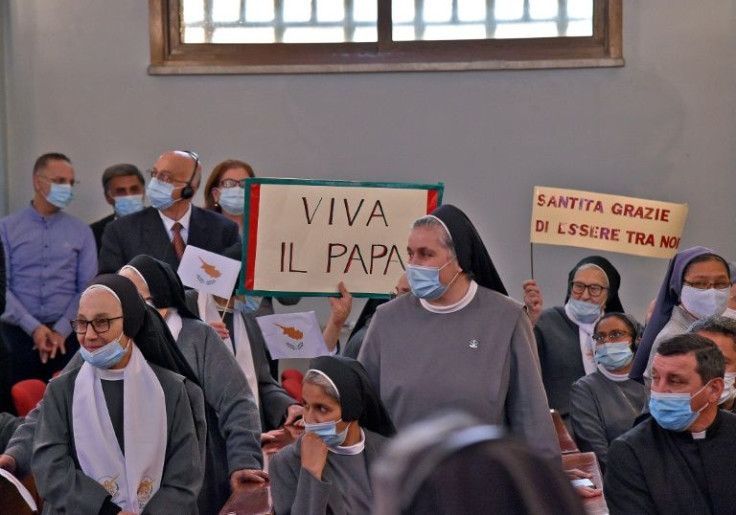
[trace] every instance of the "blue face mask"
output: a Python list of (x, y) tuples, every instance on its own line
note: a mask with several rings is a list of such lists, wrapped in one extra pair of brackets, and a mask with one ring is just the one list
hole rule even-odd
[(588, 324), (593, 322), (601, 315), (601, 306), (597, 304), (576, 299), (570, 298), (568, 301), (567, 305), (575, 318), (580, 322)]
[(234, 216), (243, 214), (245, 197), (245, 189), (239, 186), (228, 188), (222, 188), (220, 191), (220, 198), (218, 202), (224, 211), (229, 214)]
[(58, 208), (63, 209), (67, 207), (70, 204), (74, 197), (74, 192), (72, 186), (68, 184), (60, 184), (50, 183), (50, 190), (46, 198), (47, 201)]
[(259, 309), (263, 297), (249, 296), (245, 296), (245, 300), (241, 300), (236, 298), (234, 302), (234, 310), (242, 313), (249, 314), (253, 313)]
[(633, 360), (633, 353), (628, 342), (611, 342), (605, 344), (597, 345), (595, 349), (595, 359), (596, 363), (601, 365), (608, 370), (618, 370), (628, 365)]
[(174, 200), (172, 196), (174, 189), (173, 185), (154, 178), (150, 182), (147, 187), (146, 192), (150, 200), (152, 207), (158, 210), (165, 210), (174, 204), (178, 199)]
[(413, 294), (417, 297), (429, 300), (433, 300), (442, 296), (448, 289), (454, 280), (454, 277), (447, 285), (443, 285), (440, 281), (440, 271), (456, 258), (452, 258), (441, 267), (431, 267), (415, 265), (410, 264), (406, 266), (406, 275)]
[(650, 413), (661, 427), (668, 430), (677, 431), (683, 431), (690, 427), (697, 419), (702, 411), (708, 407), (708, 402), (701, 409), (696, 412), (692, 411), (690, 402), (692, 398), (699, 394), (709, 384), (707, 383), (701, 389), (692, 396), (687, 393), (663, 393), (651, 391), (649, 405)]
[(348, 429), (350, 424), (341, 432), (337, 433), (337, 421), (327, 421), (329, 422), (317, 423), (304, 423), (305, 431), (314, 433), (322, 439), (328, 447), (333, 447), (342, 445), (347, 437)]
[(142, 210), (144, 206), (143, 199), (143, 194), (131, 195), (114, 197), (114, 205), (115, 213), (119, 216), (123, 216)]
[(108, 369), (119, 363), (125, 355), (127, 347), (123, 348), (120, 344), (121, 336), (105, 345), (91, 352), (86, 350), (83, 346), (80, 346), (79, 351), (84, 361), (97, 368)]

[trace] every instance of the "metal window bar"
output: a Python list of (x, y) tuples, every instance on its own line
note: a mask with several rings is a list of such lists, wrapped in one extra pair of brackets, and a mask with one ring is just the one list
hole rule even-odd
[(415, 39), (419, 40), (423, 40), (425, 35), (425, 30), (427, 25), (424, 19), (424, 0), (415, 0), (414, 22), (413, 22), (415, 33)]
[[(567, 0), (558, 0), (557, 15), (549, 18), (534, 18), (531, 14), (531, 0), (523, 0), (523, 12), (520, 18), (513, 20), (497, 20), (494, 15), (496, 0), (486, 0), (486, 13), (485, 26), (487, 39), (493, 39), (496, 35), (496, 30), (498, 26), (510, 24), (529, 23), (542, 22), (540, 21), (556, 22), (558, 36), (562, 37), (566, 35), (568, 27), (570, 21), (583, 21), (587, 18), (570, 17), (567, 11)], [(416, 40), (423, 40), (426, 28), (435, 25), (445, 25), (449, 22), (424, 21), (423, 10), (428, 0), (414, 0), (415, 8), (415, 16), (411, 22), (393, 23), (394, 28), (400, 26), (411, 26), (415, 29)], [(456, 26), (475, 25), (479, 22), (464, 22), (459, 19), (459, 11), (458, 0), (452, 0), (452, 15), (449, 23)]]
[[(284, 17), (284, 9), (283, 0), (274, 0), (274, 13), (275, 17), (274, 22), (274, 36), (276, 42), (283, 42), (283, 39), (286, 28), (286, 23)], [(249, 1), (259, 1), (257, 0), (246, 0)], [(258, 24), (253, 24), (256, 26)]]
[[(311, 2), (310, 20), (303, 22), (285, 22), (284, 0), (274, 0), (274, 20), (269, 22), (254, 22), (245, 20), (246, 2), (261, 2), (265, 0), (241, 0), (239, 20), (227, 22), (214, 22), (213, 17), (213, 0), (202, 0), (204, 9), (203, 21), (186, 24), (186, 28), (203, 28), (205, 43), (211, 43), (214, 31), (220, 28), (274, 28), (275, 42), (283, 42), (284, 32), (289, 28), (343, 28), (345, 42), (353, 42), (357, 28), (366, 27), (372, 28), (377, 27), (376, 22), (360, 22), (355, 20), (354, 11), (355, 0), (344, 0), (345, 15), (343, 21), (326, 22), (317, 20), (317, 0)], [(523, 16), (515, 20), (498, 20), (494, 18), (496, 0), (486, 0), (485, 34), (488, 39), (494, 39), (498, 26), (514, 23), (532, 23), (542, 21), (556, 21), (558, 36), (566, 36), (570, 21), (583, 21), (587, 18), (571, 18), (567, 11), (568, 0), (558, 0), (557, 16), (544, 19), (538, 19), (531, 16), (530, 0), (523, 0)], [(416, 40), (423, 40), (427, 27), (435, 25), (447, 25), (448, 21), (438, 22), (424, 20), (424, 7), (431, 4), (431, 0), (414, 0), (415, 8), (414, 20), (403, 23), (393, 22), (393, 27), (408, 26), (413, 27)], [(449, 23), (455, 26), (478, 25), (478, 21), (466, 22), (460, 20), (458, 0), (452, 0), (452, 16)]]
[(355, 35), (356, 24), (354, 16), (353, 0), (344, 0), (344, 41), (354, 41)]
[(485, 21), (486, 29), (486, 39), (494, 39), (496, 36), (496, 31), (497, 23), (494, 15), (495, 9), (495, 0), (486, 0), (486, 17)]
[(204, 0), (204, 16), (203, 20), (204, 36), (204, 41), (208, 43), (212, 41), (212, 37), (214, 33), (213, 8), (213, 4), (212, 0)]
[(567, 0), (558, 0), (558, 11), (557, 30), (559, 35), (567, 35), (569, 20), (567, 9)]

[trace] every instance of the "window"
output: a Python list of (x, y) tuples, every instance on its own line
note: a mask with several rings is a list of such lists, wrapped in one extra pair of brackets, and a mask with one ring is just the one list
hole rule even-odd
[(151, 25), (151, 73), (286, 73), (451, 70), (615, 66), (623, 65), (621, 49), (621, 0), (149, 0)]

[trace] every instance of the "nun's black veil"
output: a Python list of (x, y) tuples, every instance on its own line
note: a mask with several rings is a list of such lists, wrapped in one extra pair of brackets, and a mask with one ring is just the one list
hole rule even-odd
[(344, 356), (335, 355), (313, 358), (310, 362), (310, 369), (318, 370), (328, 376), (337, 387), (343, 420), (348, 421), (358, 420), (361, 427), (387, 437), (393, 436), (396, 431), (387, 411), (373, 387), (364, 368), (358, 361)]
[(177, 346), (164, 320), (156, 310), (148, 306), (139, 295), (135, 286), (128, 278), (115, 274), (104, 274), (96, 277), (89, 286), (100, 285), (108, 287), (117, 295), (121, 302), (123, 311), (123, 330), (126, 335), (131, 337), (147, 361), (154, 364), (177, 373), (199, 386), (200, 382)]
[(361, 329), (369, 323), (377, 308), (381, 305), (389, 301), (389, 299), (380, 299), (372, 298), (367, 301), (356, 322), (348, 338), (348, 341)]
[(474, 279), (479, 285), (493, 290), (504, 295), (508, 294), (483, 242), (471, 221), (461, 210), (452, 205), (444, 204), (433, 211), (431, 215), (442, 221), (447, 228), (452, 240), (460, 267)]
[(604, 257), (594, 255), (581, 259), (569, 273), (568, 278), (568, 284), (565, 303), (570, 299), (571, 293), (572, 283), (577, 272), (583, 265), (590, 264), (594, 265), (603, 270), (609, 282), (609, 287), (605, 309), (605, 313), (614, 312), (624, 313), (624, 309), (619, 298), (620, 279), (620, 275), (615, 267)]
[(178, 275), (169, 264), (145, 254), (141, 254), (133, 258), (127, 265), (137, 270), (147, 283), (154, 304), (158, 309), (175, 308), (182, 318), (199, 318), (187, 308), (184, 287)]

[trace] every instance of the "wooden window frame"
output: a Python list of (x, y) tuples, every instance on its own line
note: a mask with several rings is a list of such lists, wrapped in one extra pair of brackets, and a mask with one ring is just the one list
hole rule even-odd
[(622, 0), (594, 0), (593, 37), (434, 41), (391, 41), (390, 0), (379, 0), (378, 43), (335, 43), (301, 44), (270, 43), (262, 44), (183, 44), (180, 38), (179, 0), (149, 0), (151, 62), (148, 71), (153, 75), (192, 74), (257, 74), (424, 71), (464, 71), (468, 70), (612, 67), (624, 65), (622, 50)]

